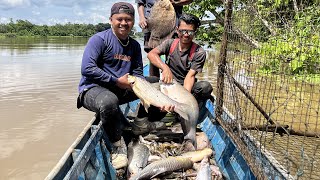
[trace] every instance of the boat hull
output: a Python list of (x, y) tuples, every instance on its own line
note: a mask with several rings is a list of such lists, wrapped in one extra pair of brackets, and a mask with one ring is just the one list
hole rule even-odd
[[(112, 166), (110, 160), (110, 153), (111, 145), (102, 127), (102, 124), (98, 118), (94, 117), (83, 130), (73, 144), (69, 148), (64, 155), (46, 178), (47, 180), (52, 179), (111, 179), (116, 179), (116, 171)], [(216, 123), (214, 114), (215, 110), (214, 95), (212, 98), (207, 101), (205, 106), (200, 110), (200, 115), (198, 120), (200, 129), (207, 135), (215, 152), (215, 160), (226, 179), (256, 179), (246, 162), (230, 138), (218, 123)], [(138, 104), (139, 100), (131, 102), (120, 106), (120, 107), (124, 115), (135, 112)], [(227, 122), (233, 117), (226, 113), (223, 117)], [(144, 73), (148, 75), (148, 65), (144, 69)]]

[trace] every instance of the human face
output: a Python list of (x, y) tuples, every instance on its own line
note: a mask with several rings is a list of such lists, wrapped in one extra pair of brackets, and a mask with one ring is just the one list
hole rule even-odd
[[(195, 35), (194, 25), (192, 24), (187, 24), (183, 21), (181, 21), (179, 27), (177, 28), (177, 32), (178, 36), (180, 39), (181, 43), (187, 44), (191, 43)], [(182, 32), (186, 32), (184, 31), (194, 32), (192, 36), (191, 34), (193, 33), (184, 33)]]
[(115, 14), (110, 17), (110, 23), (113, 29), (113, 30), (117, 37), (123, 40), (127, 39), (128, 36), (134, 24), (134, 17), (126, 13), (121, 13), (119, 14)]

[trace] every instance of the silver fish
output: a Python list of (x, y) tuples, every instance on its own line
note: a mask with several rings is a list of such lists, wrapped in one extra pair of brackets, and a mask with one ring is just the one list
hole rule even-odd
[(200, 167), (197, 174), (196, 179), (197, 180), (210, 180), (212, 179), (211, 174), (210, 163), (209, 165), (208, 157), (207, 157), (203, 158), (203, 159), (200, 164)]
[(174, 111), (180, 115), (182, 117), (189, 120), (188, 113), (191, 107), (189, 105), (180, 103), (170, 98), (164, 94), (150, 83), (144, 79), (137, 77), (129, 75), (128, 80), (132, 85), (133, 92), (139, 97), (146, 110), (147, 111), (151, 104), (152, 105), (158, 107), (168, 106), (173, 105), (175, 106)]
[(168, 157), (168, 158), (153, 162), (147, 166), (135, 176), (131, 178), (130, 179), (130, 180), (134, 180), (149, 179), (153, 178), (159, 175), (172, 172), (178, 170), (182, 169), (186, 170), (192, 168), (193, 164), (193, 163), (189, 158), (177, 157)]
[(128, 169), (129, 173), (128, 173), (130, 177), (138, 173), (145, 167), (146, 167), (150, 153), (149, 149), (146, 145), (135, 142), (137, 143), (130, 142), (128, 146), (128, 158), (129, 162)]
[(196, 149), (196, 126), (199, 114), (199, 109), (197, 101), (193, 95), (180, 84), (177, 81), (173, 80), (173, 83), (170, 84), (160, 83), (160, 91), (162, 92), (172, 99), (180, 103), (184, 104), (188, 104), (190, 108), (185, 112), (189, 115), (187, 119), (183, 117), (182, 116), (183, 119), (181, 123), (183, 131), (185, 135), (185, 139), (191, 139)]
[(147, 27), (150, 33), (151, 31), (150, 39), (148, 43), (149, 48), (154, 48), (160, 44), (166, 39), (167, 39), (171, 38), (174, 32), (176, 24), (176, 14), (173, 6), (170, 0), (159, 0), (155, 2), (155, 3), (152, 7), (150, 16), (147, 21), (148, 27)]
[(189, 159), (193, 162), (197, 162), (201, 161), (204, 157), (209, 157), (213, 154), (213, 150), (209, 148), (205, 148), (205, 149), (194, 151), (187, 152), (180, 155), (181, 156), (187, 158), (191, 158)]

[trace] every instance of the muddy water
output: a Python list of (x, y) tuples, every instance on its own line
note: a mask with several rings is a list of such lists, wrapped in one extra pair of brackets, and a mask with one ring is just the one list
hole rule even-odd
[(0, 120), (0, 179), (43, 179), (57, 162), (94, 114), (83, 109), (78, 110), (76, 107), (77, 87), (80, 76), (80, 69), (81, 57), (87, 39), (24, 39), (0, 39)]
[[(28, 38), (6, 39), (2, 38), (0, 41), (0, 151), (0, 179), (43, 179), (58, 161), (77, 136), (92, 117), (93, 113), (83, 109), (76, 109), (77, 88), (80, 76), (80, 71), (81, 59), (87, 38), (50, 38), (46, 39), (36, 38)], [(214, 64), (210, 61), (211, 64), (206, 65), (200, 79), (213, 80), (209, 77), (215, 72), (211, 68)]]

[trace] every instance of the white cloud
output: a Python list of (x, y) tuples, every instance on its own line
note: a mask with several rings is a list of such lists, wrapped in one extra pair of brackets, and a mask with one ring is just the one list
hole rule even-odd
[(38, 11), (32, 11), (32, 14), (35, 15), (39, 15), (41, 13)]
[(75, 6), (71, 9), (73, 9), (73, 13), (77, 16), (83, 16), (84, 14), (83, 10), (81, 8), (81, 6), (80, 8), (77, 4), (77, 6)]
[(89, 24), (91, 21), (91, 24), (105, 23), (109, 23), (108, 16), (103, 15), (95, 13), (94, 13), (92, 14), (91, 14), (88, 20)]
[(0, 0), (0, 8), (3, 9), (8, 9), (24, 6), (24, 7), (32, 5), (31, 4), (29, 0)]
[[(73, 23), (84, 23), (88, 24), (89, 23), (93, 24), (102, 23), (109, 23), (110, 10), (112, 5), (117, 1), (105, 0), (0, 0), (0, 9), (2, 9), (0, 12), (0, 22), (4, 23), (8, 23), (11, 17), (15, 21), (19, 19), (26, 20), (30, 21), (31, 23), (43, 25), (43, 24), (52, 25), (56, 24)], [(120, 0), (132, 3), (135, 9), (136, 7), (134, 0)], [(136, 10), (136, 25), (137, 27), (138, 18), (138, 14)]]
[(0, 17), (0, 23), (7, 23), (11, 20), (8, 18), (4, 17)]

